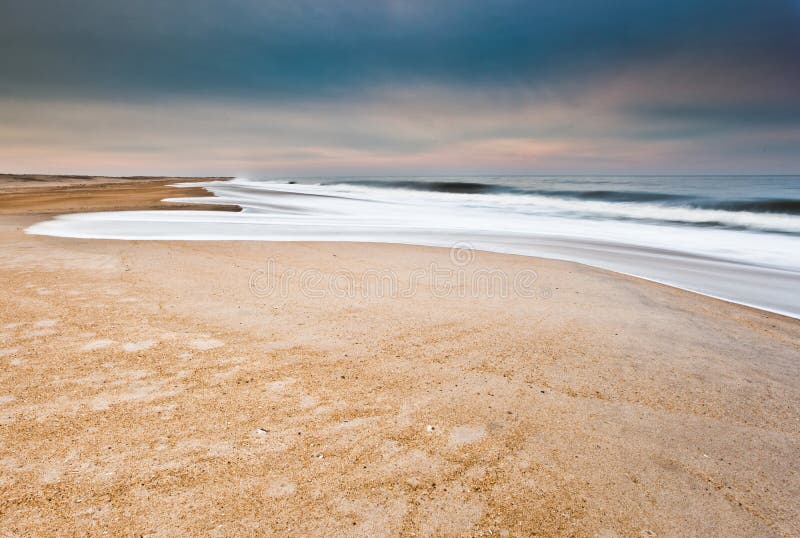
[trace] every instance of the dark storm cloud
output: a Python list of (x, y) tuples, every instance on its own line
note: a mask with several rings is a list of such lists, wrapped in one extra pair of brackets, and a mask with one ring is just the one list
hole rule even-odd
[(800, 0), (163, 0), (0, 0), (0, 163), (14, 171), (156, 174), (393, 173), (519, 172), (542, 171), (576, 172), (797, 171), (800, 159)]
[(775, 104), (733, 104), (683, 104), (679, 105), (671, 104), (654, 104), (637, 107), (632, 111), (637, 119), (651, 120), (660, 124), (671, 123), (693, 126), (702, 132), (729, 131), (733, 129), (749, 129), (755, 127), (789, 127), (800, 126), (800, 108), (797, 103)]
[(573, 86), (593, 76), (658, 62), (675, 55), (686, 59), (688, 68), (700, 57), (742, 58), (726, 64), (734, 80), (750, 76), (752, 66), (768, 64), (785, 76), (776, 83), (787, 86), (800, 80), (800, 30), (796, 2), (789, 0), (690, 0), (658, 1), (634, 0), (485, 1), (471, 0), (356, 0), (337, 2), (299, 0), (292, 2), (241, 0), (229, 2), (198, 0), (116, 2), (107, 0), (6, 0), (0, 4), (0, 92), (8, 95), (31, 94), (82, 95), (123, 91), (129, 95), (192, 94), (297, 97), (345, 95), (378, 85), (397, 84), (476, 85), (558, 89)]

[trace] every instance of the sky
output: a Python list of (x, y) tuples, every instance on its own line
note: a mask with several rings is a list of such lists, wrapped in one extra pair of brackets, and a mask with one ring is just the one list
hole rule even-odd
[(75, 173), (119, 175), (213, 175), (263, 177), (357, 175), (800, 173), (800, 0), (226, 0), (3, 0), (0, 4), (0, 172)]

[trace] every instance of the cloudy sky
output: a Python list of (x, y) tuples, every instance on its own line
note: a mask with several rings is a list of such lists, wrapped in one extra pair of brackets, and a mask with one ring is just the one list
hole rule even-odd
[(190, 0), (3, 0), (0, 4), (0, 169), (11, 172), (278, 176), (301, 175), (568, 173), (800, 173), (800, 0)]

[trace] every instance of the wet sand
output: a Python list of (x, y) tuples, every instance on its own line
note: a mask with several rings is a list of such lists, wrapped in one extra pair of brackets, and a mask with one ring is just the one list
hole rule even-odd
[(53, 215), (86, 211), (107, 211), (177, 209), (239, 211), (239, 207), (231, 205), (168, 203), (160, 201), (178, 192), (190, 197), (205, 197), (211, 194), (201, 187), (186, 187), (178, 191), (170, 184), (229, 179), (225, 178), (150, 178), (146, 177), (122, 178), (95, 176), (52, 176), (0, 174), (0, 215), (7, 214), (13, 215), (28, 214)]
[[(246, 536), (269, 535), (532, 536), (794, 536), (800, 534), (800, 321), (573, 263), (480, 252), (459, 259), (446, 249), (377, 244), (80, 240), (25, 235), (23, 229), (56, 210), (61, 193), (46, 185), (35, 188), (50, 201), (41, 204), (22, 194), (0, 203), (0, 535)], [(403, 296), (367, 285), (377, 269), (405, 287), (432, 264), (472, 277), (483, 268), (511, 275), (535, 270), (528, 294), (495, 294), (458, 285), (446, 293), (424, 280)], [(77, 189), (69, 210), (88, 210), (153, 205), (156, 187), (120, 182)], [(345, 296), (318, 290), (344, 274), (356, 284)], [(264, 278), (270, 274), (285, 285), (269, 293)], [(298, 277), (311, 268), (317, 283)]]

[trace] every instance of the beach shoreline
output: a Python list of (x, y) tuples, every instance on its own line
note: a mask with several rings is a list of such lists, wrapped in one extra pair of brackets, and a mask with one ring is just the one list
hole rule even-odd
[[(562, 198), (561, 190), (557, 196), (544, 196), (541, 189), (504, 192), (511, 187), (488, 183), (404, 182), (339, 183), (280, 181), (255, 181), (237, 178), (229, 181), (211, 181), (203, 184), (204, 192), (198, 197), (191, 182), (175, 184), (184, 187), (186, 196), (165, 198), (179, 211), (113, 211), (60, 215), (29, 227), (28, 233), (72, 238), (137, 240), (318, 241), (401, 244), (450, 248), (457, 244), (478, 250), (576, 262), (672, 286), (711, 297), (800, 319), (800, 296), (794, 292), (800, 283), (800, 266), (792, 216), (780, 214), (698, 210), (688, 206), (632, 205), (628, 202), (583, 202)], [(643, 210), (688, 218), (680, 223), (665, 221), (658, 224), (641, 218)], [(655, 195), (630, 190), (615, 193), (618, 200)], [(242, 214), (197, 211), (218, 204), (222, 209), (243, 208)], [(757, 227), (746, 230), (729, 228), (747, 222)], [(590, 195), (608, 198), (610, 191), (589, 191)], [(760, 230), (765, 225), (777, 225), (783, 232)], [(603, 213), (629, 217), (605, 219)], [(729, 223), (711, 225), (714, 217)], [(468, 187), (482, 192), (456, 192)], [(706, 225), (696, 226), (698, 218), (706, 219)]]
[[(161, 178), (145, 184), (122, 180), (96, 185), (70, 185), (70, 201), (60, 204), (64, 186), (42, 184), (8, 198), (0, 187), (0, 438), (0, 532), (16, 535), (336, 534), (358, 536), (380, 535), (621, 536), (676, 535), (781, 536), (799, 534), (800, 448), (800, 321), (575, 263), (479, 251), (462, 260), (449, 249), (374, 243), (160, 241), (73, 239), (25, 234), (23, 229), (56, 213), (177, 207), (157, 200), (187, 193), (167, 186), (187, 179)], [(508, 277), (532, 276), (524, 289), (502, 294), (462, 285), (486, 269)], [(434, 267), (466, 275), (443, 292), (428, 279)], [(416, 281), (412, 294), (368, 285), (376, 272), (401, 289)], [(329, 286), (349, 274), (344, 287)]]
[(214, 195), (202, 187), (185, 187), (178, 191), (171, 185), (178, 183), (198, 183), (232, 179), (219, 177), (195, 178), (167, 177), (118, 177), (96, 176), (55, 176), (28, 174), (0, 174), (0, 215), (19, 215), (23, 214), (56, 215), (94, 211), (157, 210), (177, 210), (184, 209), (218, 211), (240, 211), (239, 206), (218, 204), (186, 204), (178, 202), (172, 203), (163, 201), (176, 192), (182, 192), (192, 197), (208, 197)]

